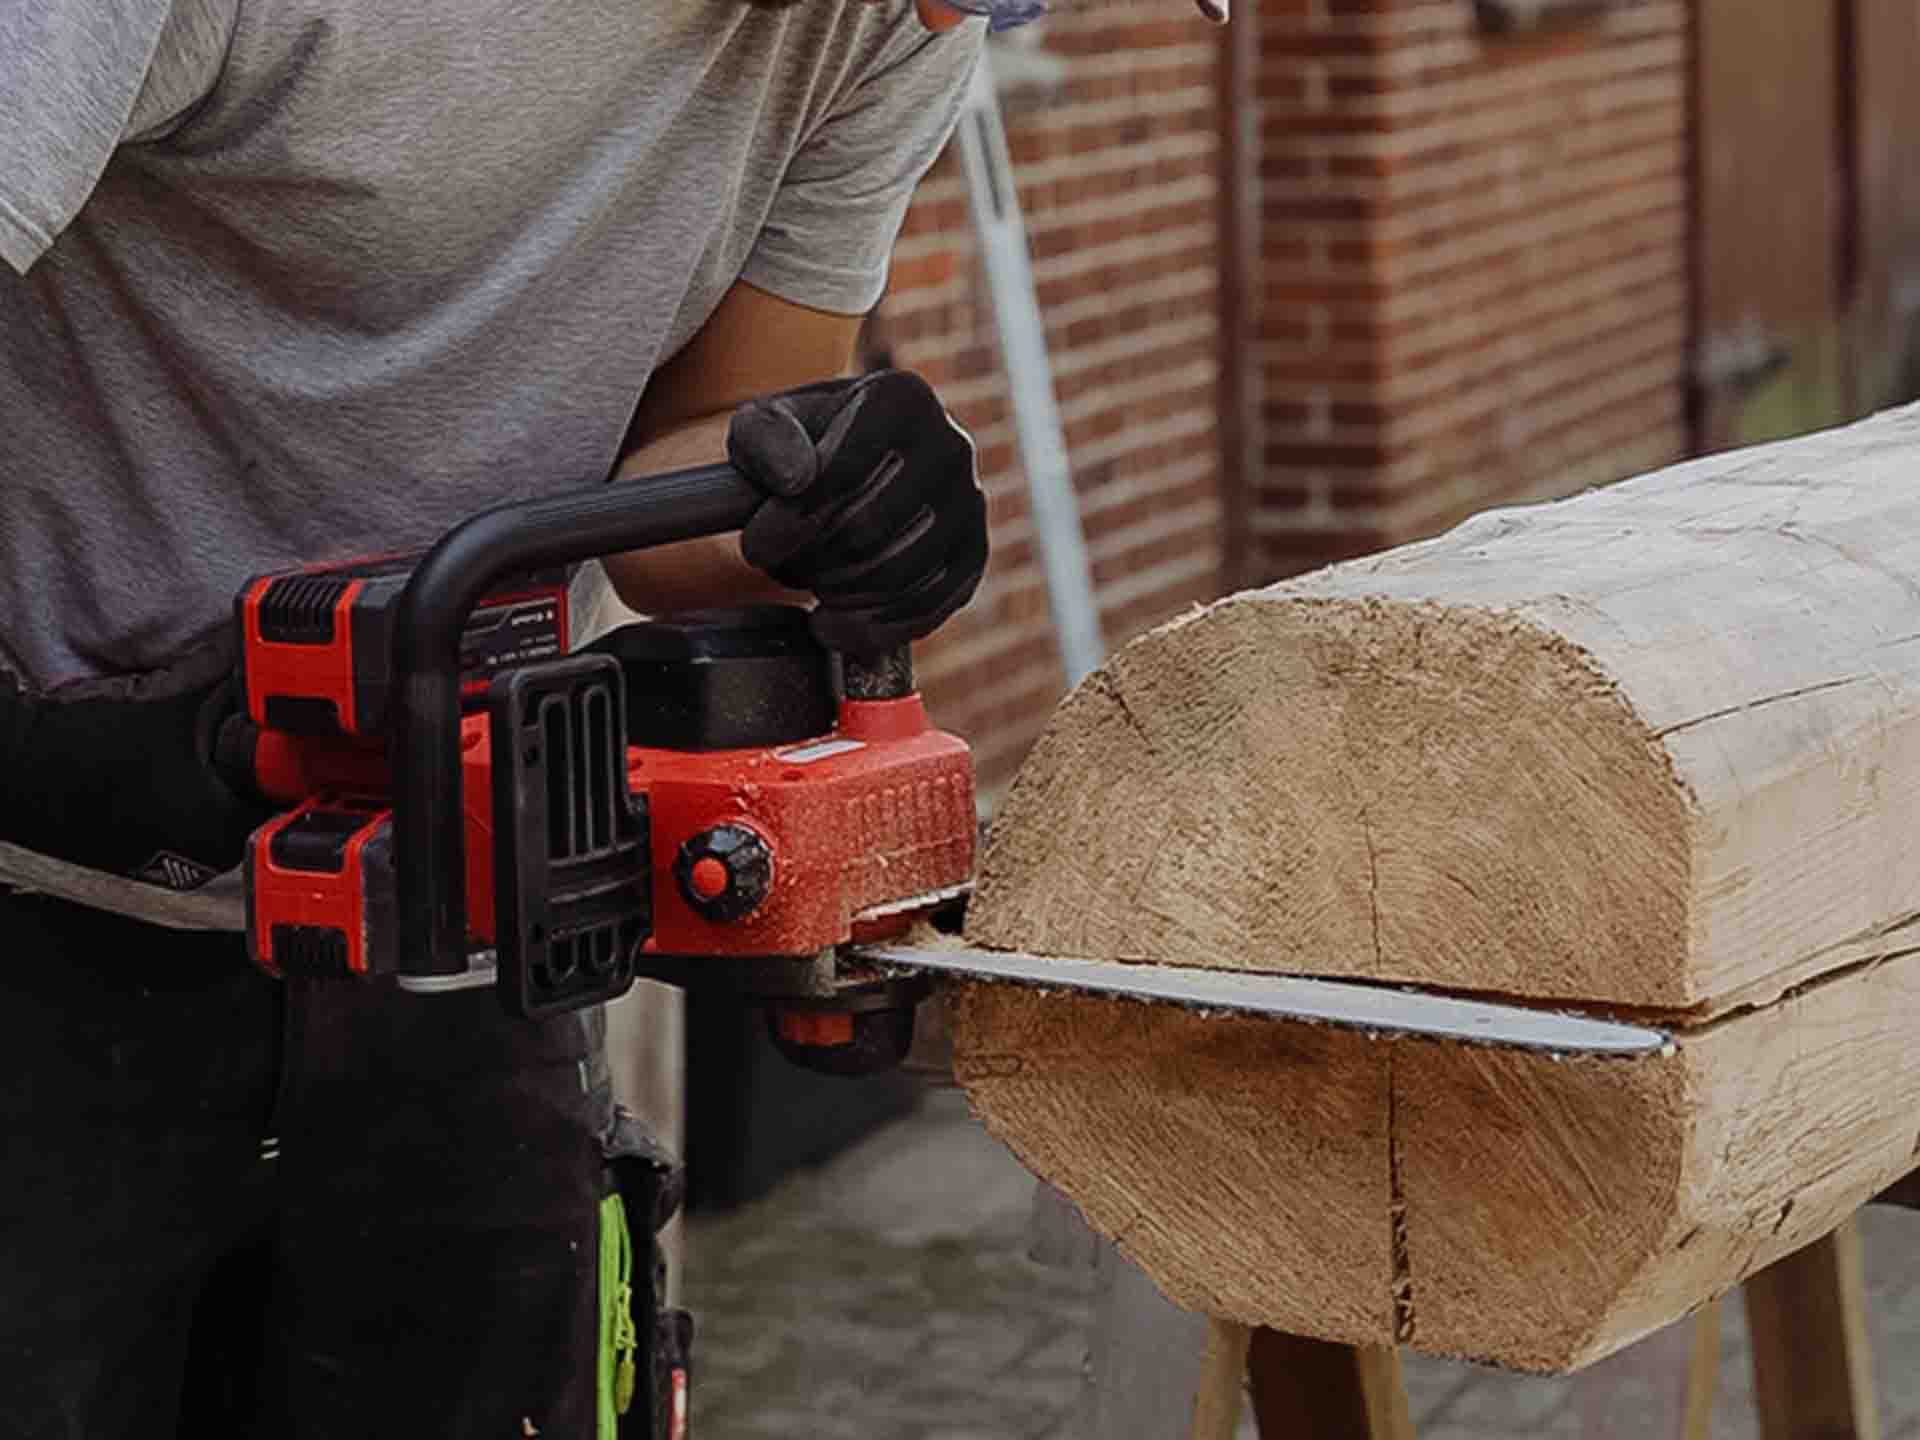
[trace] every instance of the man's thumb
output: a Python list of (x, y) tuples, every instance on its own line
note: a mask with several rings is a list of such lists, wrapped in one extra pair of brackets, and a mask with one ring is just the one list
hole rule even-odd
[(789, 497), (805, 492), (817, 479), (818, 461), (815, 446), (799, 419), (776, 398), (751, 400), (735, 411), (727, 429), (728, 460), (754, 484), (770, 495)]

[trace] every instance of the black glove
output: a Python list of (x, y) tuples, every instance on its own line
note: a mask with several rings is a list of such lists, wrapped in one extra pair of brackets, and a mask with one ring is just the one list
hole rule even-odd
[(178, 890), (190, 890), (243, 861), (248, 834), (273, 813), (262, 801), (237, 793), (216, 771), (215, 753), (222, 725), (242, 710), (230, 652), (215, 648), (178, 667), (130, 678), (74, 683), (41, 696), (26, 696), (8, 678), (0, 678), (0, 839), (45, 855)]
[(812, 628), (822, 644), (866, 658), (930, 634), (971, 598), (987, 566), (988, 546), (985, 499), (977, 480), (972, 443), (921, 377), (901, 371), (881, 371), (817, 384), (750, 401), (734, 413), (728, 432), (729, 459), (768, 495), (743, 532), (742, 549), (747, 561), (787, 587), (808, 590), (820, 597)]

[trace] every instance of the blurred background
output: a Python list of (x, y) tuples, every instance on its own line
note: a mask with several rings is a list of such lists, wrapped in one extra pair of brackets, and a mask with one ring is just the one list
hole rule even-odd
[[(995, 534), (994, 562), (976, 601), (918, 652), (934, 720), (970, 740), (989, 812), (1087, 654), (1222, 594), (1433, 534), (1486, 507), (1558, 497), (1710, 451), (1831, 425), (1920, 394), (1920, 5), (1916, 0), (1241, 0), (1223, 33), (1171, 0), (1065, 4), (1044, 22), (990, 45), (991, 81), (915, 199), (865, 342), (866, 361), (922, 371), (977, 440)], [(624, 1004), (630, 1088), (690, 1158), (694, 1202), (683, 1293), (699, 1317), (695, 1422), (703, 1438), (1077, 1436), (1096, 1277), (1026, 1261), (1032, 1185), (947, 1094), (898, 1076), (850, 1083), (803, 1075), (774, 1056), (755, 1017), (657, 994)], [(1430, 1364), (1412, 1373), (1416, 1417), (1430, 1434), (1595, 1434), (1575, 1387)], [(1920, 1436), (1920, 1271), (1911, 1216), (1872, 1211), (1866, 1247), (1889, 1437)], [(1731, 1310), (1717, 1434), (1753, 1434)], [(1617, 1429), (1639, 1428), (1627, 1378), (1615, 1383)], [(1041, 491), (1071, 496), (1065, 528)]]

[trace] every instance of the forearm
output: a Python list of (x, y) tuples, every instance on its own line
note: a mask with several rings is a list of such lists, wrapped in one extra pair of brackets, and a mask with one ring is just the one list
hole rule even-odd
[[(808, 603), (811, 598), (785, 590), (743, 560), (737, 535), (724, 535), (606, 558), (603, 565), (617, 593), (628, 606), (643, 613), (654, 614), (711, 606), (776, 601)], [(614, 483), (644, 484), (646, 476), (725, 459), (730, 410), (690, 420), (629, 452), (617, 469)]]
[[(631, 448), (616, 471), (616, 483), (645, 483), (638, 477), (725, 459), (727, 427), (735, 410), (745, 401), (846, 372), (851, 365), (859, 320), (796, 305), (737, 281), (696, 334), (648, 380), (629, 433)], [(651, 614), (705, 606), (786, 600), (810, 604), (812, 597), (783, 590), (743, 559), (737, 536), (725, 536), (616, 557), (604, 565), (619, 595), (632, 608)]]

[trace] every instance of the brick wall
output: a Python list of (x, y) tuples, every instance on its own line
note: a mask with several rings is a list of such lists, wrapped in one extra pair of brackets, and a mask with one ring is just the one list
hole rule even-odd
[[(1054, 14), (1040, 30), (1046, 51), (1064, 61), (1062, 86), (1042, 102), (1009, 108), (1007, 124), (1063, 421), (1107, 639), (1110, 644), (1219, 591), (1219, 470), (1216, 425), (1218, 318), (1215, 33), (1176, 0), (1132, 0)], [(999, 363), (989, 295), (975, 254), (959, 157), (951, 148), (921, 187), (897, 248), (891, 281), (869, 339), (897, 363), (925, 373), (977, 440), (996, 545), (992, 567), (976, 601), (919, 651), (921, 678), (938, 721), (973, 742), (984, 789), (1004, 783), (1054, 706), (1063, 684), (1018, 461), (1007, 384)]]
[(1684, 453), (1687, 328), (1687, 8), (1683, 0), (1612, 0), (1596, 15), (1537, 33), (1484, 34), (1470, 0), (1264, 0), (1258, 5), (1259, 219), (1256, 465), (1247, 496), (1251, 579), (1283, 574), (1435, 532), (1488, 505), (1543, 498), (1657, 467)]
[[(1476, 0), (1260, 0), (1239, 18), (1254, 27), (1255, 241), (1246, 290), (1253, 408), (1249, 471), (1231, 502), (1249, 583), (1431, 534), (1488, 505), (1550, 497), (1659, 466), (1685, 453), (1688, 310), (1687, 0), (1604, 0), (1597, 14), (1524, 34), (1483, 32)], [(1223, 581), (1219, 404), (1221, 162), (1219, 36), (1176, 0), (1135, 0), (1064, 10), (1040, 28), (1045, 51), (1065, 61), (1060, 91), (1007, 119), (1061, 407), (1109, 643), (1218, 593)], [(926, 181), (908, 218), (873, 338), (895, 361), (926, 372), (979, 442), (996, 538), (995, 562), (978, 600), (922, 650), (922, 677), (941, 722), (971, 738), (989, 791), (1009, 777), (1060, 693), (1061, 681), (958, 155), (948, 154)]]

